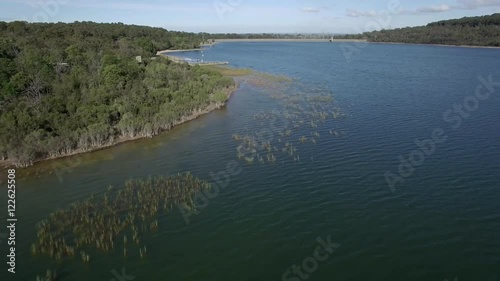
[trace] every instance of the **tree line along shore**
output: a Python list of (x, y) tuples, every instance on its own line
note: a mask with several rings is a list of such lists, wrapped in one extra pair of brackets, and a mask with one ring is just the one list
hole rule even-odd
[(500, 12), (492, 15), (473, 17), (466, 17), (459, 19), (446, 20), (430, 23), (424, 26), (400, 28), (391, 30), (385, 30), (369, 32), (360, 35), (369, 42), (377, 42), (386, 43), (390, 42), (397, 43), (427, 44), (444, 45), (467, 46), (500, 47)]
[(325, 33), (309, 34), (238, 34), (234, 33), (218, 34), (204, 34), (204, 38), (210, 38), (211, 42), (222, 42), (231, 40), (248, 41), (273, 41), (277, 40), (286, 41), (319, 42), (364, 41), (369, 42), (392, 43), (427, 44), (442, 45), (467, 46), (496, 47), (500, 47), (500, 12), (495, 14), (475, 17), (469, 17), (433, 22), (423, 26), (399, 28), (387, 30), (382, 30), (367, 32), (356, 34), (329, 34)]

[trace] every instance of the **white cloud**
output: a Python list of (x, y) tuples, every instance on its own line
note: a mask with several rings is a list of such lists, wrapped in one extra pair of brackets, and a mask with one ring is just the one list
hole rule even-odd
[(457, 2), (464, 8), (470, 9), (474, 9), (479, 7), (494, 6), (500, 6), (500, 0), (458, 0)]
[[(455, 10), (471, 10), (483, 7), (492, 7), (492, 12), (497, 11), (500, 6), (500, 0), (457, 0), (457, 4), (455, 5), (440, 4), (420, 7), (416, 9), (406, 10), (402, 10), (400, 14), (411, 14), (432, 13), (436, 13), (447, 12)], [(362, 11), (351, 9), (347, 9), (347, 16), (352, 17), (375, 17), (380, 14), (373, 10), (367, 11)]]
[(378, 14), (377, 12), (373, 10), (367, 11), (359, 11), (352, 9), (347, 9), (347, 16), (352, 17), (374, 17), (378, 16)]
[(432, 12), (444, 12), (449, 11), (452, 9), (449, 5), (443, 4), (439, 5), (435, 5), (422, 7), (417, 9), (416, 11), (419, 12), (423, 13)]
[(316, 13), (320, 12), (320, 9), (309, 7), (303, 7), (305, 8), (301, 8), (301, 11), (308, 13)]

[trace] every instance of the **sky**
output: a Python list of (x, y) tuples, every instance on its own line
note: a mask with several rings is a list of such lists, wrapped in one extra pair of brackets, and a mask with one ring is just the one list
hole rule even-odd
[(356, 33), (376, 30), (423, 25), (438, 20), (500, 13), (500, 0), (366, 0), (362, 1), (350, 0), (167, 0), (120, 1), (116, 0), (0, 0), (0, 21), (24, 20), (30, 22), (70, 22), (79, 21), (114, 22), (161, 27), (171, 30), (218, 33)]

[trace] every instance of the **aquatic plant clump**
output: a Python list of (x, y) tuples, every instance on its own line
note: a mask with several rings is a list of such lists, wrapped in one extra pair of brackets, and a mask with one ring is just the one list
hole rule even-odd
[(248, 75), (253, 73), (254, 71), (250, 69), (246, 68), (235, 68), (226, 66), (216, 65), (205, 65), (207, 66), (202, 66), (203, 68), (219, 72), (220, 73), (225, 76), (232, 76), (230, 77), (243, 76)]
[[(32, 246), (32, 254), (47, 255), (58, 260), (66, 256), (73, 256), (80, 253), (83, 262), (89, 262), (91, 257), (84, 251), (94, 248), (106, 252), (111, 250), (123, 239), (124, 255), (127, 256), (127, 234), (130, 234), (134, 243), (139, 244), (141, 231), (149, 230), (153, 231), (158, 228), (158, 222), (155, 218), (161, 209), (166, 212), (178, 204), (194, 209), (194, 195), (199, 191), (210, 189), (210, 184), (195, 177), (189, 173), (167, 177), (159, 177), (142, 180), (128, 180), (122, 189), (114, 191), (112, 187), (101, 197), (97, 198), (92, 195), (89, 199), (72, 204), (69, 209), (61, 209), (54, 212), (45, 220), (40, 222), (37, 227), (37, 240)], [(146, 252), (145, 246), (140, 249), (141, 258)]]
[(56, 281), (57, 279), (57, 273), (56, 271), (52, 272), (51, 270), (47, 270), (46, 273), (45, 277), (36, 276), (36, 281)]
[(343, 131), (324, 128), (339, 120), (348, 117), (334, 97), (332, 90), (322, 84), (314, 86), (303, 84), (287, 77), (275, 76), (267, 74), (256, 73), (245, 77), (248, 83), (259, 88), (264, 89), (263, 94), (267, 94), (271, 99), (276, 101), (278, 108), (271, 111), (261, 111), (253, 114), (253, 118), (262, 127), (254, 132), (246, 130), (244, 135), (236, 133), (231, 136), (237, 142), (236, 155), (239, 160), (251, 164), (258, 162), (262, 164), (267, 163), (283, 163), (289, 160), (300, 161), (298, 145), (302, 147), (308, 144), (317, 144), (329, 131), (331, 136), (339, 137), (345, 135)]
[(254, 72), (241, 78), (244, 82), (256, 87), (274, 91), (274, 94), (278, 95), (276, 91), (282, 93), (288, 89), (292, 85), (293, 79), (285, 76), (259, 72)]

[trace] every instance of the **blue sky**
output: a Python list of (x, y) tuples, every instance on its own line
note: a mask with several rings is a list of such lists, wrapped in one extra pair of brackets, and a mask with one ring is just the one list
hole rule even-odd
[(167, 1), (153, 0), (132, 1), (104, 0), (0, 0), (0, 20), (10, 21), (15, 20), (61, 22), (85, 21), (106, 22), (116, 22), (163, 27), (170, 30), (217, 32), (256, 33), (268, 32), (293, 33), (297, 32), (332, 33), (357, 33), (378, 29), (422, 25), (436, 20), (490, 14), (500, 11), (500, 0), (367, 0), (363, 1), (331, 0), (171, 0)]

